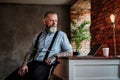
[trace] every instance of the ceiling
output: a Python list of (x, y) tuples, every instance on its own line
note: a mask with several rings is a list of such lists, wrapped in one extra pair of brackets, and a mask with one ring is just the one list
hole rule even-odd
[(0, 0), (0, 3), (12, 3), (25, 4), (35, 4), (48, 5), (70, 5), (74, 3), (74, 1), (77, 1), (75, 0)]

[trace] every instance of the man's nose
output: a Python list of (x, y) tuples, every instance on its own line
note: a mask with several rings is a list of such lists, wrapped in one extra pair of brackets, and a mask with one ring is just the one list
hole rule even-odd
[(53, 25), (55, 25), (55, 21), (53, 21)]

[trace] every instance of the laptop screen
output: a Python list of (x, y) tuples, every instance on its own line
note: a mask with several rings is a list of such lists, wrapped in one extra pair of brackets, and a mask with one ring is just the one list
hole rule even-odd
[(97, 44), (90, 50), (91, 51), (87, 54), (93, 56), (99, 51), (102, 46), (102, 44)]

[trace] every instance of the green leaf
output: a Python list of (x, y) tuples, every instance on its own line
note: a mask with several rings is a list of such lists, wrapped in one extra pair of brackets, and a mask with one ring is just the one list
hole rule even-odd
[(90, 34), (86, 34), (86, 32), (90, 29), (86, 29), (85, 27), (88, 23), (89, 24), (91, 23), (89, 21), (85, 21), (78, 26), (73, 22), (72, 23), (72, 27), (74, 28), (71, 29), (72, 37), (72, 41), (74, 41), (76, 45), (76, 50), (79, 50), (82, 46), (81, 45), (82, 41), (86, 40), (90, 40), (91, 39), (91, 35)]

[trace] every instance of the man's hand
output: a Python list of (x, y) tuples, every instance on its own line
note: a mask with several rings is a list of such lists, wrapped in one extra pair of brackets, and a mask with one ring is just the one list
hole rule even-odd
[(45, 61), (46, 64), (49, 65), (50, 65), (50, 61), (48, 57)]
[(18, 70), (18, 74), (21, 76), (22, 76), (26, 75), (24, 74), (28, 72), (28, 66), (27, 65), (20, 67), (20, 69)]
[(56, 61), (57, 58), (54, 56), (50, 57), (45, 60), (45, 62), (47, 65), (51, 65), (52, 63)]

